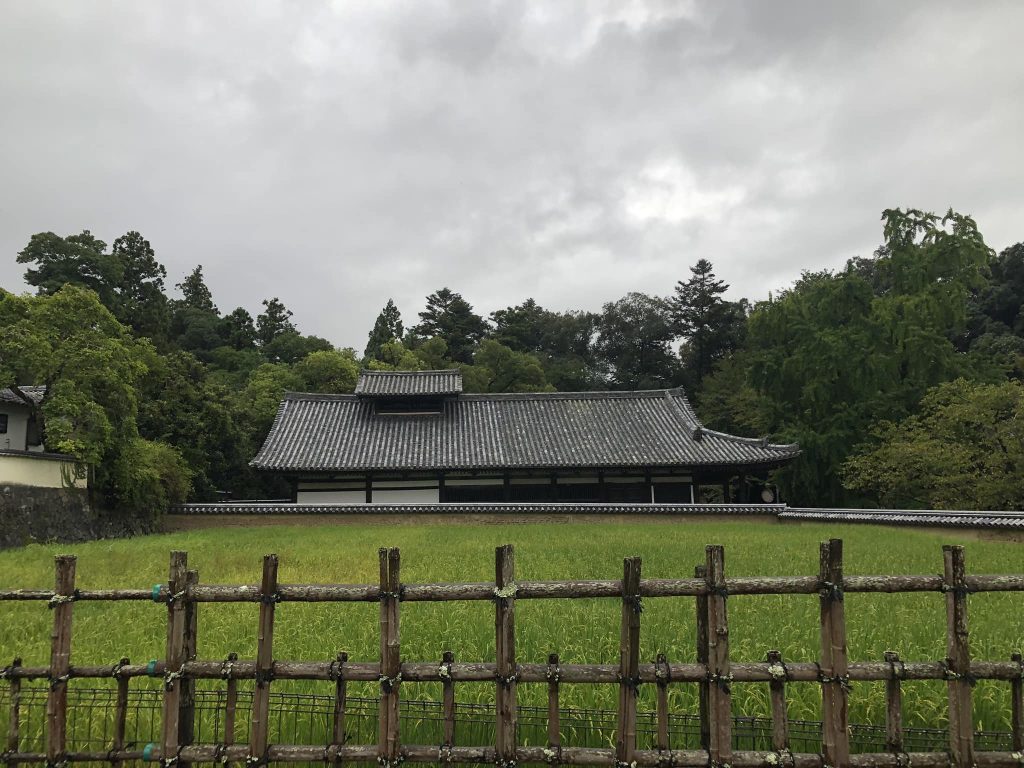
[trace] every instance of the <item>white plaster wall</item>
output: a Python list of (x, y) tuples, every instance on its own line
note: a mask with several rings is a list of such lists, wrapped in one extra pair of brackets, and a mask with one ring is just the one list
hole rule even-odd
[(372, 498), (372, 504), (439, 504), (439, 488), (425, 489), (380, 489), (374, 487)]
[(0, 483), (8, 483), (47, 488), (59, 488), (70, 487), (83, 488), (87, 487), (87, 479), (75, 477), (75, 462), (49, 459), (41, 459), (26, 455), (21, 456), (5, 454), (0, 456)]
[(29, 414), (27, 408), (5, 404), (0, 406), (0, 413), (8, 414), (8, 425), (6, 434), (0, 432), (0, 450), (25, 450), (27, 433), (28, 419)]
[(302, 504), (365, 504), (365, 490), (361, 489), (357, 491), (348, 491), (326, 490), (319, 491), (301, 490), (297, 491), (297, 503)]

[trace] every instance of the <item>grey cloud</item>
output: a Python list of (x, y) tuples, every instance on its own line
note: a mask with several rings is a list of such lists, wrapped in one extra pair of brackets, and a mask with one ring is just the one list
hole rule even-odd
[(277, 295), (294, 310), (300, 328), (361, 349), (377, 311), (392, 296), (411, 321), (429, 291), (449, 284), (485, 313), (532, 296), (551, 308), (595, 308), (633, 289), (665, 294), (699, 256), (710, 258), (736, 295), (759, 299), (809, 268), (833, 267), (878, 245), (882, 208), (902, 206), (970, 211), (997, 249), (1021, 239), (1021, 99), (1024, 74), (1014, 40), (1024, 9), (1011, 3), (774, 3), (392, 3), (311, 5), (290, 2), (218, 3), (7, 4), (0, 22), (0, 286), (22, 288), (14, 255), (35, 231), (91, 229), (109, 241), (130, 228), (146, 234), (175, 281), (202, 262), (219, 306), (258, 309), (261, 298)]

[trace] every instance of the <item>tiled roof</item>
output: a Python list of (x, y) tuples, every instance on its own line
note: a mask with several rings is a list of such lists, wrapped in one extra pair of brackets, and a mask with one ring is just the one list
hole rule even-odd
[(462, 375), (458, 369), (409, 372), (402, 371), (398, 372), (361, 370), (355, 389), (355, 394), (371, 397), (418, 396), (456, 395), (462, 392)]
[(439, 414), (407, 415), (375, 415), (373, 403), (354, 395), (286, 394), (268, 437), (252, 465), (261, 469), (285, 471), (359, 471), (593, 467), (778, 466), (798, 455), (797, 445), (775, 445), (763, 440), (737, 437), (702, 428), (680, 389), (655, 391), (522, 394), (470, 394), (447, 400)]
[[(46, 387), (41, 385), (33, 385), (31, 386), (20, 386), (19, 388), (22, 392), (36, 403), (40, 403), (45, 395)], [(17, 395), (9, 388), (0, 389), (0, 402), (25, 405), (23, 399)]]
[(784, 520), (809, 520), (829, 522), (948, 527), (957, 528), (999, 528), (1024, 531), (1024, 512), (963, 511), (945, 510), (883, 510), (794, 508), (781, 512), (778, 517)]
[(775, 515), (785, 509), (784, 505), (752, 504), (660, 504), (612, 503), (454, 503), (432, 504), (319, 504), (222, 502), (182, 504), (171, 508), (171, 514), (192, 515), (333, 515), (426, 514), (478, 514), (543, 515), (560, 514), (697, 516), (716, 515), (732, 516)]

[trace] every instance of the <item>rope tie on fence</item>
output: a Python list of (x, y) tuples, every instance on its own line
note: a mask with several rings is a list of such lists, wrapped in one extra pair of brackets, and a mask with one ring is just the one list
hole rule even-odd
[(790, 681), (790, 674), (787, 666), (784, 661), (780, 660), (769, 664), (767, 670), (772, 679), (778, 681), (780, 680), (786, 682)]
[(897, 768), (912, 768), (912, 761), (910, 755), (905, 752), (896, 752), (895, 756)]
[(46, 760), (45, 764), (46, 768), (66, 768), (70, 762), (66, 759), (50, 760)]
[(516, 768), (517, 764), (515, 758), (506, 760), (498, 756), (495, 761), (495, 765), (498, 768)]
[(47, 605), (51, 609), (53, 609), (60, 605), (72, 603), (80, 599), (80, 590), (76, 589), (69, 595), (55, 594), (49, 598)]
[(234, 671), (234, 666), (237, 659), (237, 654), (231, 653), (224, 662), (222, 662), (220, 673), (221, 678), (226, 680), (232, 678)]
[(718, 596), (726, 600), (729, 596), (729, 591), (727, 586), (723, 584), (723, 585), (709, 587), (708, 592), (709, 594)]
[(70, 673), (55, 677), (50, 677), (50, 690), (56, 690), (60, 685), (64, 684), (66, 685), (70, 678)]
[(898, 681), (906, 680), (906, 670), (905, 663), (901, 660), (897, 658), (889, 660), (893, 680), (900, 680)]
[(542, 748), (542, 752), (546, 763), (552, 765), (561, 763), (561, 746), (559, 745)]
[(505, 600), (514, 598), (517, 593), (517, 585), (514, 581), (501, 588), (495, 587), (493, 591), (493, 599), (498, 600)]
[(553, 664), (549, 663), (546, 669), (545, 676), (548, 681), (556, 684), (560, 682), (560, 664)]
[(382, 601), (386, 599), (394, 599), (400, 601), (404, 598), (404, 585), (399, 585), (398, 591), (390, 591), (380, 590), (378, 599)]
[(443, 680), (452, 680), (452, 662), (442, 662), (438, 669), (438, 673), (439, 677)]
[(822, 581), (819, 590), (820, 596), (833, 602), (843, 602), (844, 598), (844, 592), (841, 584), (826, 581)]
[(676, 756), (672, 750), (662, 751), (664, 750), (659, 750), (658, 759), (658, 764), (659, 768), (676, 768), (677, 764)]
[(247, 756), (245, 762), (246, 766), (253, 768), (260, 766), (269, 765), (269, 745), (260, 756), (252, 755)]
[(392, 691), (401, 683), (402, 679), (401, 673), (400, 672), (392, 678), (382, 674), (379, 676), (378, 680), (384, 693), (389, 693)]
[(123, 669), (130, 663), (129, 659), (127, 657), (123, 657), (113, 666), (110, 673), (112, 677), (116, 679), (121, 677)]
[(174, 684), (177, 680), (181, 679), (185, 676), (184, 663), (178, 670), (173, 672), (167, 672), (164, 677), (164, 686), (167, 691), (173, 690)]
[(977, 684), (977, 678), (969, 672), (965, 673), (958, 673), (951, 669), (951, 662), (948, 658), (939, 662), (943, 668), (944, 679), (948, 681), (963, 680), (967, 681), (972, 688)]
[(390, 760), (386, 757), (380, 756), (377, 759), (377, 764), (383, 768), (397, 768), (404, 762), (404, 758), (400, 755), (394, 760)]
[(664, 686), (671, 682), (672, 678), (671, 673), (671, 668), (667, 660), (661, 659), (663, 660), (656, 661), (654, 670), (656, 681), (659, 685)]
[(272, 660), (271, 661), (269, 668), (260, 668), (258, 665), (255, 671), (255, 680), (258, 687), (263, 687), (273, 681), (275, 676), (275, 667), (276, 661)]
[(228, 762), (227, 757), (227, 747), (223, 744), (217, 744), (214, 749), (214, 753), (211, 761), (215, 763), (225, 764)]
[(452, 744), (443, 744), (438, 746), (438, 757), (437, 759), (439, 763), (450, 764), (453, 762), (452, 753)]
[(845, 692), (849, 693), (852, 687), (848, 675), (836, 675), (830, 676), (821, 671), (819, 667), (818, 681), (823, 684), (838, 684)]
[(633, 761), (629, 762), (621, 761), (616, 760), (615, 764), (615, 768), (637, 768), (637, 761)]
[(181, 751), (183, 747), (179, 746), (173, 756), (166, 758), (162, 758), (160, 761), (162, 768), (170, 768), (181, 761)]
[(329, 678), (333, 683), (343, 679), (344, 672), (343, 670), (344, 662), (339, 659), (335, 659), (330, 662), (329, 671)]
[(940, 589), (942, 593), (951, 593), (960, 598), (965, 598), (972, 593), (970, 589), (966, 584), (956, 584), (952, 585), (943, 583)]
[(731, 689), (731, 684), (734, 678), (731, 674), (726, 675), (722, 675), (716, 672), (708, 671), (706, 678), (709, 683), (714, 683), (725, 693), (730, 693)]
[(628, 677), (620, 674), (618, 677), (618, 682), (623, 685), (624, 685), (632, 691), (635, 697), (638, 693), (638, 689), (642, 682), (639, 676)]
[(496, 681), (504, 688), (508, 688), (519, 680), (518, 668), (506, 677), (499, 674), (496, 674)]

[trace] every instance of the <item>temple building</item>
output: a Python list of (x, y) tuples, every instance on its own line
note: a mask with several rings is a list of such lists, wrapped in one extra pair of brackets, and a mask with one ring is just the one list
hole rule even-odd
[(576, 393), (464, 394), (459, 370), (410, 372), (362, 371), (353, 395), (286, 393), (271, 430), (251, 466), (287, 477), (292, 483), (293, 501), (302, 504), (418, 504), (451, 502), (694, 503), (710, 500), (744, 502), (777, 501), (773, 487), (766, 485), (767, 472), (796, 458), (799, 446), (773, 444), (764, 440), (739, 437), (707, 429), (699, 421), (681, 389)]

